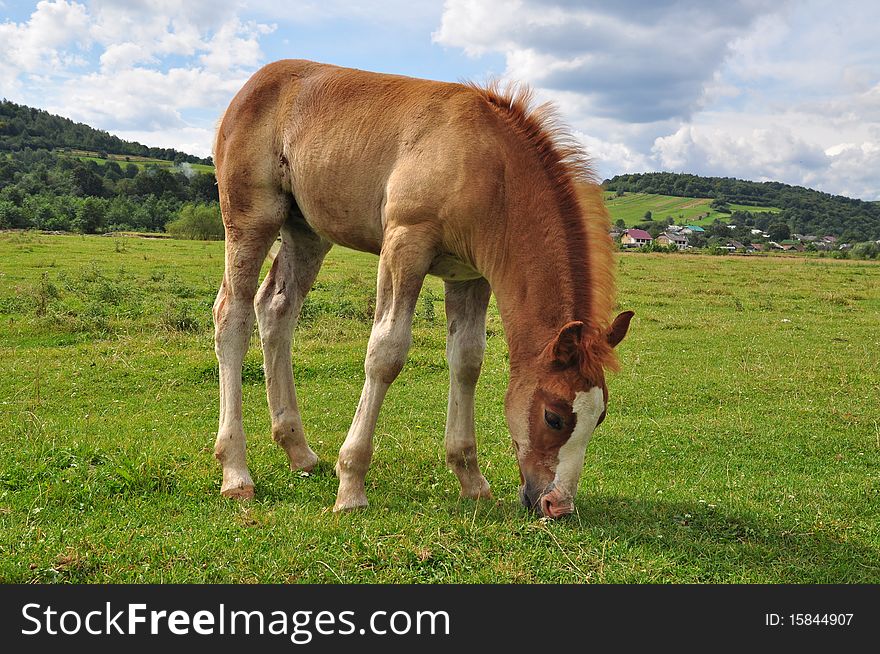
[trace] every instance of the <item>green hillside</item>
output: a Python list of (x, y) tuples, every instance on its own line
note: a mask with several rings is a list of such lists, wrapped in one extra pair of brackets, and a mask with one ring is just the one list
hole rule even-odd
[[(647, 193), (626, 193), (618, 197), (616, 192), (608, 191), (605, 194), (606, 205), (611, 213), (612, 223), (622, 218), (628, 227), (644, 222), (646, 212), (650, 211), (654, 220), (663, 220), (670, 216), (678, 224), (686, 223), (703, 225), (710, 224), (716, 219), (726, 221), (732, 214), (719, 212), (709, 207), (714, 198), (680, 197)], [(751, 213), (777, 213), (779, 208), (741, 204), (729, 204), (731, 211), (747, 211)]]
[(64, 151), (82, 161), (93, 161), (98, 164), (103, 165), (113, 161), (121, 165), (132, 164), (139, 169), (150, 167), (156, 167), (172, 169), (185, 163), (189, 165), (194, 172), (214, 174), (214, 166), (203, 163), (193, 163), (187, 162), (177, 163), (173, 161), (149, 157), (103, 153), (78, 149), (73, 150)]
[(218, 193), (211, 158), (200, 158), (174, 149), (150, 147), (122, 140), (103, 131), (36, 109), (4, 101), (0, 105), (0, 229), (31, 229), (93, 233), (124, 231), (162, 232), (168, 224), (185, 215), (205, 215), (206, 211), (219, 219)]
[(211, 159), (198, 157), (170, 148), (149, 147), (139, 143), (125, 140), (82, 123), (77, 123), (67, 118), (51, 114), (43, 110), (2, 100), (0, 104), (0, 151), (19, 151), (29, 149), (39, 150), (80, 149), (90, 152), (146, 158), (182, 163), (211, 165)]
[[(848, 242), (859, 242), (880, 239), (880, 204), (842, 196), (836, 196), (812, 189), (775, 182), (756, 182), (732, 178), (704, 177), (690, 174), (661, 172), (619, 175), (603, 182), (605, 191), (623, 192), (625, 197), (630, 194), (655, 194), (659, 196), (674, 196), (684, 203), (693, 198), (711, 198), (725, 203), (734, 211), (745, 204), (760, 207), (761, 211), (777, 208), (773, 222), (786, 225), (792, 233), (820, 235), (835, 235)], [(755, 224), (763, 228), (759, 223), (762, 216), (754, 215), (752, 219)]]

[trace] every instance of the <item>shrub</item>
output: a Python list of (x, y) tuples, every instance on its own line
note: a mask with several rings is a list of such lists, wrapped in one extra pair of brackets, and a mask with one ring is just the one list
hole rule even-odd
[(175, 238), (199, 240), (222, 240), (224, 236), (224, 229), (218, 204), (190, 204), (183, 205), (177, 218), (166, 225), (165, 230)]
[(189, 305), (181, 303), (172, 303), (161, 317), (160, 322), (162, 326), (171, 331), (186, 332), (193, 332), (198, 331), (201, 327), (201, 323), (198, 317), (193, 314)]
[(870, 241), (855, 244), (852, 248), (851, 254), (854, 259), (877, 259), (880, 255), (880, 243)]

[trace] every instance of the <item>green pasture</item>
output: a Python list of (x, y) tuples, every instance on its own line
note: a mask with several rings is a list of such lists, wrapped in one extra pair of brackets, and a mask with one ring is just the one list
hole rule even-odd
[(477, 424), (481, 465), (495, 492), (495, 501), (460, 501), (456, 477), (444, 467), (443, 438), (448, 375), (444, 359), (444, 315), (441, 283), (429, 279), (419, 304), (410, 359), (383, 406), (367, 486), (369, 509), (341, 515), (330, 512), (337, 486), (331, 468), (356, 406), (373, 303), (375, 257), (334, 248), (306, 304), (294, 347), (298, 392), (307, 433), (322, 462), (311, 475), (292, 473), (270, 434), (257, 336), (244, 366), (244, 419), (257, 498), (246, 504), (220, 498), (220, 469), (212, 456), (219, 394), (210, 312), (223, 267), (223, 243), (6, 233), (0, 241), (0, 582), (298, 582), (814, 583), (879, 583), (880, 564), (880, 263), (797, 257), (723, 257), (627, 253), (619, 256), (619, 307), (637, 312), (629, 336), (620, 346), (621, 372), (611, 377), (608, 416), (589, 445), (574, 516), (555, 522), (537, 519), (517, 503), (519, 479), (502, 409), (507, 376), (506, 345), (496, 309), (491, 307), (487, 355), (478, 391)]
[[(623, 219), (628, 227), (634, 226), (644, 221), (645, 212), (651, 211), (653, 220), (662, 220), (671, 216), (678, 225), (686, 223), (701, 225), (711, 224), (716, 218), (726, 222), (731, 214), (718, 212), (710, 207), (712, 198), (691, 198), (653, 194), (628, 192), (618, 198), (615, 192), (606, 191), (604, 195), (613, 222)], [(755, 213), (766, 212), (779, 212), (776, 208), (737, 204), (728, 204), (732, 211), (747, 211)]]
[[(110, 154), (105, 158), (94, 152), (79, 150), (73, 150), (69, 153), (76, 158), (83, 161), (93, 161), (101, 165), (105, 165), (110, 161), (114, 161), (123, 167), (130, 163), (135, 165), (140, 169), (151, 167), (173, 168), (177, 165), (172, 161), (158, 159), (133, 155)], [(209, 165), (195, 163), (197, 164), (189, 164), (194, 171), (210, 174), (214, 174), (214, 167)]]

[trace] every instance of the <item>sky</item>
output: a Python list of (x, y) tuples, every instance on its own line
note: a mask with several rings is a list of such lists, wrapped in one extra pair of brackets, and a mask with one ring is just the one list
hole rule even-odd
[(0, 97), (44, 109), (150, 146), (171, 147), (202, 156), (209, 155), (216, 122), (240, 86), (262, 65), (281, 58), (301, 58), (364, 69), (448, 81), (500, 79), (528, 83), (540, 101), (553, 101), (575, 137), (583, 143), (602, 179), (623, 173), (667, 171), (785, 182), (867, 200), (880, 200), (880, 2), (873, 0), (618, 0), (603, 2), (564, 0), (313, 0), (45, 0), (37, 3), (0, 0)]

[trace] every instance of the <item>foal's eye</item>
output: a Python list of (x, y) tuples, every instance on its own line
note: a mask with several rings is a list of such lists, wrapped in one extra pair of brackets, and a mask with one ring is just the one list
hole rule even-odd
[(544, 415), (544, 419), (546, 423), (550, 428), (558, 431), (562, 429), (563, 425), (563, 421), (562, 417), (555, 413), (545, 409)]

